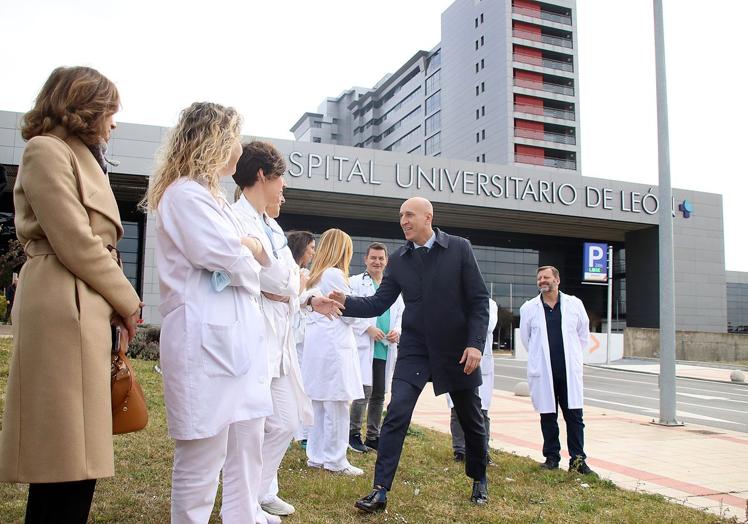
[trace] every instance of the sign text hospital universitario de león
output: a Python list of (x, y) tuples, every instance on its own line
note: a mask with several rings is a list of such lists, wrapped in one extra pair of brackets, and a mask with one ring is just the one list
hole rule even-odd
[[(508, 176), (460, 169), (453, 172), (446, 168), (436, 167), (423, 168), (416, 163), (403, 166), (397, 163), (386, 167), (398, 187), (424, 189), (436, 192), (451, 192), (500, 199), (528, 200), (570, 206), (582, 198), (586, 207), (654, 215), (659, 211), (659, 199), (653, 192), (642, 192), (601, 188), (588, 185), (578, 188), (573, 183), (531, 179), (527, 177)], [(292, 177), (297, 178), (305, 176), (309, 178), (321, 176), (328, 180), (333, 177), (340, 182), (382, 185), (382, 174), (372, 160), (362, 162), (358, 159), (334, 155), (322, 155), (293, 151), (288, 156), (290, 167), (287, 173)]]

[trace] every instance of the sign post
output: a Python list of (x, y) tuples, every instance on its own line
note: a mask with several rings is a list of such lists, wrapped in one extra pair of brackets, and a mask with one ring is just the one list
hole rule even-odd
[(601, 243), (593, 243), (585, 242), (584, 247), (583, 256), (584, 264), (582, 284), (607, 285), (607, 311), (606, 364), (610, 363), (610, 352), (612, 321), (613, 248), (612, 245)]
[(612, 295), (613, 287), (612, 289), (613, 279), (613, 249), (612, 245), (608, 245), (608, 261), (607, 276), (608, 283), (607, 306), (607, 324), (606, 347), (606, 365), (610, 363), (610, 356), (612, 320)]

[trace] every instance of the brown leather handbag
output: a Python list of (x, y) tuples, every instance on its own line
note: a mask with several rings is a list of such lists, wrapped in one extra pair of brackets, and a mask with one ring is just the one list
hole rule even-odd
[(126, 335), (118, 327), (112, 329), (113, 339), (111, 373), (111, 389), (113, 434), (123, 434), (141, 430), (146, 427), (148, 420), (148, 413), (142, 388), (136, 380), (135, 375), (130, 363), (125, 354), (127, 347)]

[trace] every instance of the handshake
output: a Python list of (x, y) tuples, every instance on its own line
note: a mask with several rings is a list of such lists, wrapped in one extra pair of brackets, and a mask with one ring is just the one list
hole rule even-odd
[(328, 296), (314, 296), (309, 299), (308, 305), (311, 306), (312, 310), (330, 319), (338, 318), (342, 315), (342, 311), (345, 309), (344, 304), (347, 296), (342, 292), (337, 290), (328, 294)]

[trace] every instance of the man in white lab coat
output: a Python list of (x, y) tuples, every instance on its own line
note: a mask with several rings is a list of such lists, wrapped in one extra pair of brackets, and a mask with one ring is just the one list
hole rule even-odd
[(557, 421), (557, 408), (560, 404), (567, 427), (567, 443), (570, 457), (569, 470), (584, 474), (594, 474), (585, 461), (583, 429), (583, 352), (587, 345), (589, 336), (589, 320), (583, 304), (578, 298), (559, 292), (560, 274), (554, 266), (543, 266), (537, 269), (537, 284), (540, 295), (524, 303), (520, 310), (520, 337), (528, 353), (527, 373), (531, 399), (536, 412), (540, 413), (543, 438), (543, 454), (547, 460), (540, 467), (550, 470), (559, 468), (560, 459), (559, 427)]
[[(397, 354), (397, 345), (400, 337), (402, 316), (404, 305), (400, 296), (387, 311), (378, 317), (358, 320), (352, 325), (357, 342), (362, 380), (364, 387), (365, 398), (354, 400), (351, 406), (349, 436), (349, 449), (361, 453), (377, 449), (382, 420), (385, 393), (389, 390)], [(387, 247), (378, 241), (370, 244), (364, 257), (365, 272), (351, 277), (350, 284), (352, 296), (370, 296), (374, 295), (382, 280), (388, 257)], [(367, 426), (365, 443), (361, 439), (364, 411), (367, 411)]]

